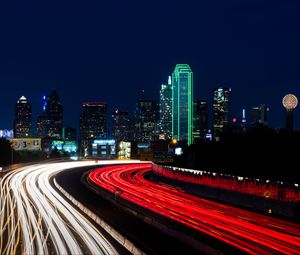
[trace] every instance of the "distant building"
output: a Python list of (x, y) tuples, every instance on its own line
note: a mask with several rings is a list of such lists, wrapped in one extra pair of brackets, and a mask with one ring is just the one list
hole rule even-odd
[(119, 142), (120, 141), (130, 141), (130, 122), (129, 115), (128, 111), (124, 111), (116, 109), (117, 110), (113, 111), (112, 118), (112, 134), (115, 140)]
[(92, 156), (92, 151), (91, 147), (95, 139), (107, 139), (107, 104), (104, 102), (83, 102), (82, 105), (82, 109), (80, 115), (80, 124), (79, 145), (80, 155), (85, 156)]
[(205, 139), (205, 135), (208, 130), (208, 111), (207, 102), (205, 101), (195, 100), (194, 103), (194, 126), (194, 133), (193, 131), (194, 139), (195, 141)]
[(259, 104), (261, 105), (254, 106), (252, 107), (251, 114), (251, 125), (252, 127), (259, 126), (268, 126), (268, 121), (269, 107), (265, 104)]
[(59, 97), (57, 91), (53, 90), (48, 96), (44, 96), (43, 99), (43, 104), (41, 113), (38, 115), (37, 120), (37, 135), (39, 138), (43, 138), (50, 137), (57, 139), (61, 139), (62, 137), (63, 121), (63, 107)]
[(63, 109), (62, 104), (59, 98), (57, 91), (53, 90), (46, 98), (46, 106), (45, 113), (48, 121), (48, 125), (47, 130), (48, 136), (59, 138), (62, 138), (63, 118)]
[(221, 134), (223, 133), (224, 129), (228, 127), (230, 120), (230, 100), (231, 88), (217, 88), (213, 89), (213, 135), (216, 141), (217, 140), (219, 139)]
[(193, 72), (188, 64), (177, 64), (174, 71), (172, 75), (172, 137), (181, 140), (185, 140), (189, 144), (193, 144), (193, 105), (194, 101), (193, 94)]
[(169, 76), (168, 83), (167, 85), (163, 84), (161, 86), (160, 92), (159, 113), (159, 133), (164, 136), (164, 139), (171, 139), (172, 137), (172, 87), (171, 76)]
[(80, 139), (83, 140), (100, 138), (102, 139), (107, 138), (107, 104), (102, 102), (84, 102), (86, 103), (82, 103), (82, 110), (80, 116)]
[(48, 136), (48, 131), (49, 121), (45, 114), (40, 114), (39, 116), (38, 114), (37, 121), (37, 137), (40, 138), (44, 138)]
[(245, 133), (246, 131), (247, 125), (246, 114), (246, 110), (244, 109), (242, 109), (242, 113), (241, 126), (243, 132)]
[(144, 142), (149, 142), (153, 139), (155, 127), (156, 122), (157, 118), (156, 104), (155, 101), (145, 100), (139, 100), (136, 106), (134, 117), (134, 139), (135, 141)]
[(32, 119), (31, 104), (27, 101), (26, 97), (22, 96), (17, 102), (15, 106), (14, 130), (14, 138), (25, 138), (32, 137)]
[(9, 130), (3, 129), (5, 130), (0, 130), (0, 138), (4, 138), (8, 140), (14, 138), (13, 130)]
[(68, 127), (64, 128), (63, 129), (63, 139), (65, 140), (76, 141), (77, 139), (77, 133), (76, 128)]

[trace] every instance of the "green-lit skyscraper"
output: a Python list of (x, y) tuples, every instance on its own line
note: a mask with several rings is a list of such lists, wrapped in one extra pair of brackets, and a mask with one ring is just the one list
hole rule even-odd
[(172, 93), (172, 134), (173, 138), (177, 138), (179, 140), (186, 140), (189, 145), (193, 143), (193, 100), (194, 102), (193, 93), (193, 74), (191, 69), (188, 64), (177, 64), (174, 71), (172, 75), (172, 84), (173, 88)]

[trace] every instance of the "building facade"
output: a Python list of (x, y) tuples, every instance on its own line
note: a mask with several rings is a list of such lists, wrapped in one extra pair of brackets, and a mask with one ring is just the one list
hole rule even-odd
[(46, 98), (46, 105), (44, 105), (46, 118), (48, 121), (46, 131), (48, 136), (53, 137), (59, 138), (60, 139), (62, 138), (63, 118), (63, 107), (59, 97), (57, 91), (53, 90)]
[(27, 97), (22, 96), (17, 102), (15, 106), (14, 130), (14, 138), (25, 138), (32, 137), (32, 114), (31, 105), (26, 98)]
[(99, 139), (103, 139), (107, 138), (107, 104), (103, 102), (84, 102), (86, 103), (82, 103), (82, 110), (80, 116), (80, 140)]
[(259, 104), (261, 105), (254, 106), (252, 107), (251, 112), (251, 125), (252, 127), (261, 126), (268, 126), (268, 122), (269, 108), (266, 104)]
[(213, 89), (213, 135), (216, 141), (217, 140), (221, 137), (220, 136), (228, 126), (230, 121), (230, 99), (231, 89), (229, 88), (217, 88)]
[(153, 140), (156, 122), (157, 118), (156, 103), (155, 101), (147, 100), (139, 100), (136, 106), (134, 117), (134, 140), (140, 142), (149, 142)]
[(195, 141), (205, 139), (205, 134), (207, 133), (208, 129), (208, 111), (207, 102), (205, 101), (195, 100), (194, 105), (194, 133), (193, 131), (194, 139)]
[(120, 141), (130, 141), (130, 120), (128, 111), (124, 111), (116, 109), (116, 110), (113, 111), (112, 118), (112, 134), (115, 140), (119, 142)]
[(169, 76), (167, 85), (163, 84), (161, 86), (160, 92), (159, 113), (159, 132), (164, 138), (165, 139), (171, 139), (172, 137), (172, 87), (171, 76)]
[(175, 138), (179, 140), (185, 140), (189, 145), (193, 143), (193, 105), (194, 101), (193, 94), (193, 72), (188, 64), (177, 64), (174, 71), (172, 75), (172, 138)]

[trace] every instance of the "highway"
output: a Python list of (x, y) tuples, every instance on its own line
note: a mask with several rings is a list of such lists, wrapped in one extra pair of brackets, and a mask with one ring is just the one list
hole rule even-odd
[(130, 165), (107, 166), (90, 172), (88, 176), (89, 181), (129, 201), (163, 216), (173, 220), (234, 247), (243, 252), (250, 254), (300, 254), (300, 225), (295, 223), (256, 213), (217, 203), (188, 194), (169, 186), (154, 183), (143, 177), (152, 170), (152, 164), (132, 164)]
[(108, 239), (83, 215), (78, 211), (62, 196), (55, 190), (50, 182), (51, 178), (56, 174), (66, 169), (90, 166), (95, 166), (95, 161), (85, 161), (81, 162), (49, 163), (23, 167), (7, 173), (0, 181), (0, 254), (105, 254), (109, 255), (118, 254), (118, 252)]

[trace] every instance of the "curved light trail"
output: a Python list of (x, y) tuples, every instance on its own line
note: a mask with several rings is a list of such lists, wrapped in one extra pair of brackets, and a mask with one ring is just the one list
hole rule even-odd
[(84, 162), (76, 162), (40, 164), (21, 168), (5, 175), (0, 181), (0, 254), (14, 254), (18, 253), (27, 254), (110, 254), (119, 254), (106, 238), (94, 227), (92, 223), (65, 200), (51, 185), (49, 181), (52, 176), (65, 169), (95, 165), (96, 162), (86, 161)]
[(127, 200), (139, 205), (152, 211), (188, 226), (230, 245), (244, 252), (251, 254), (300, 254), (300, 225), (298, 224), (286, 221), (221, 204), (200, 198), (183, 192), (169, 186), (154, 183), (145, 179), (144, 175), (152, 170), (152, 164), (133, 164), (129, 165), (109, 166), (92, 171), (88, 177), (89, 182), (97, 185)]

